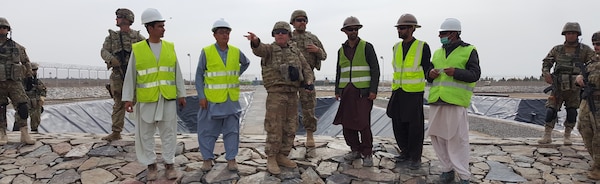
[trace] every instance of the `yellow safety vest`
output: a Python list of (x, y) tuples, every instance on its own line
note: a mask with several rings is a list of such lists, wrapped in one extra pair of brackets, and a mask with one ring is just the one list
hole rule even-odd
[(392, 62), (393, 68), (394, 69), (393, 78), (392, 89), (396, 90), (400, 88), (407, 92), (423, 92), (425, 88), (425, 77), (423, 72), (423, 68), (421, 65), (422, 53), (425, 42), (417, 40), (415, 40), (411, 45), (409, 49), (404, 60), (403, 51), (402, 42), (398, 42), (394, 47), (394, 58)]
[(240, 52), (238, 48), (228, 45), (227, 57), (226, 64), (224, 64), (215, 45), (208, 46), (203, 49), (206, 57), (206, 69), (204, 75), (205, 79), (204, 92), (208, 101), (215, 103), (221, 103), (226, 101), (228, 96), (233, 101), (238, 101), (240, 91), (239, 86), (240, 64)]
[(147, 42), (144, 40), (131, 45), (136, 59), (136, 72), (137, 76), (136, 91), (136, 97), (138, 102), (157, 102), (160, 94), (166, 99), (169, 100), (176, 99), (177, 95), (177, 91), (175, 78), (176, 63), (177, 59), (173, 43), (162, 40), (160, 56), (158, 62), (157, 62), (155, 57)]
[(351, 61), (345, 56), (343, 47), (339, 49), (340, 60), (338, 64), (340, 68), (339, 88), (345, 88), (348, 83), (351, 81), (356, 88), (369, 88), (371, 79), (370, 73), (370, 69), (369, 65), (366, 60), (365, 51), (366, 41), (360, 40), (358, 44), (352, 61)]
[[(444, 72), (440, 72), (440, 75), (434, 80), (429, 92), (428, 102), (434, 102), (440, 99), (448, 103), (460, 106), (467, 107), (469, 106), (475, 85), (475, 82), (469, 83), (456, 80), (451, 76), (446, 75)], [(432, 59), (432, 63), (436, 69), (442, 69), (452, 67), (460, 69), (464, 69), (472, 51), (476, 49), (473, 45), (467, 46), (459, 46), (446, 57), (446, 51), (442, 48), (438, 49), (434, 54)]]

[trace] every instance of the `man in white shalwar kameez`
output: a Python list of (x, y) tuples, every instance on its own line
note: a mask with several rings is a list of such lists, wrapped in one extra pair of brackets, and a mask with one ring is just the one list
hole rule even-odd
[(173, 165), (176, 148), (177, 121), (176, 117), (177, 105), (175, 99), (179, 100), (180, 108), (184, 107), (186, 94), (183, 77), (177, 59), (173, 44), (160, 39), (164, 36), (164, 20), (158, 10), (149, 8), (142, 15), (142, 20), (149, 34), (149, 39), (136, 43), (132, 47), (132, 52), (124, 82), (122, 102), (124, 100), (126, 110), (136, 122), (135, 131), (135, 149), (138, 162), (148, 166), (147, 181), (157, 180), (157, 172), (154, 136), (158, 127), (162, 145), (162, 155), (166, 169), (165, 174), (168, 179), (176, 179), (178, 174)]
[(428, 71), (428, 81), (432, 83), (429, 93), (428, 102), (430, 106), (429, 115), (429, 124), (428, 134), (431, 139), (432, 145), (440, 162), (442, 172), (439, 183), (454, 183), (455, 175), (455, 171), (461, 180), (457, 183), (466, 184), (470, 182), (471, 174), (469, 170), (470, 149), (469, 146), (469, 128), (467, 116), (467, 108), (470, 104), (475, 82), (479, 80), (481, 72), (477, 50), (474, 46), (461, 40), (460, 36), (461, 32), (461, 25), (459, 20), (452, 18), (448, 18), (442, 24), (439, 31), (440, 42), (442, 43), (442, 47), (435, 51), (432, 58), (432, 63), (435, 68)]

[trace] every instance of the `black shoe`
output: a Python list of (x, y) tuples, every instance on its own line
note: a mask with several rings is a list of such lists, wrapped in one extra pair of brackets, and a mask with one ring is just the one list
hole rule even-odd
[(419, 161), (409, 161), (408, 165), (407, 167), (412, 170), (417, 170), (421, 168), (421, 160), (417, 160)]
[(439, 182), (442, 183), (450, 183), (454, 181), (455, 177), (455, 172), (452, 170), (448, 172), (444, 172), (440, 175)]
[(397, 162), (404, 162), (410, 159), (409, 158), (408, 156), (404, 154), (400, 154), (400, 155), (394, 157), (395, 161), (395, 162), (399, 163)]

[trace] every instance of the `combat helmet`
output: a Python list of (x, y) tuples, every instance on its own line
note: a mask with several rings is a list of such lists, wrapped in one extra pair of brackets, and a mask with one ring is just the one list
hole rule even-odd
[(131, 10), (124, 8), (120, 8), (118, 9), (117, 9), (115, 13), (117, 17), (118, 16), (124, 16), (126, 20), (130, 21), (132, 24), (134, 21), (134, 14)]
[[(289, 36), (291, 36), (292, 32), (291, 34), (291, 28), (289, 24), (283, 21), (279, 21), (277, 22), (276, 22), (272, 30), (273, 31), (277, 30), (278, 29), (284, 29), (288, 31)], [(273, 37), (275, 36), (272, 31), (272, 35)]]
[(306, 12), (303, 10), (295, 10), (292, 14), (290, 18), (290, 24), (292, 24), (294, 22), (295, 18), (300, 17), (306, 17), (307, 22), (308, 20), (308, 18)]
[(7, 19), (3, 17), (0, 17), (0, 26), (6, 26), (10, 29), (8, 29), (10, 32), (11, 28), (11, 27)]
[(394, 26), (397, 27), (403, 25), (411, 25), (417, 27), (415, 28), (419, 28), (422, 26), (418, 25), (418, 23), (416, 17), (413, 15), (408, 13), (406, 14), (401, 15), (397, 22), (398, 23)]
[(579, 37), (582, 34), (581, 29), (579, 23), (575, 22), (567, 22), (564, 26), (561, 34), (564, 35), (567, 33), (565, 32), (577, 32)]
[(31, 65), (31, 69), (33, 70), (37, 70), (39, 68), (39, 64), (37, 63), (32, 62)]
[(349, 16), (351, 17), (346, 18), (344, 22), (343, 23), (343, 27), (341, 29), (342, 32), (346, 27), (353, 26), (359, 26), (360, 29), (361, 27), (362, 29), (363, 25), (361, 25), (359, 20), (355, 17), (353, 16)]
[(600, 31), (596, 32), (592, 35), (592, 41), (593, 43), (600, 42)]

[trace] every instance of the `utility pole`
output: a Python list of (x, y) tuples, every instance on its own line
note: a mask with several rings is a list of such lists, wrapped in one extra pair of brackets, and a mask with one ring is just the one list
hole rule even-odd
[(381, 72), (382, 80), (379, 82), (383, 82), (385, 79), (385, 66), (384, 57), (382, 56), (380, 56), (381, 61), (382, 59)]
[(191, 60), (191, 56), (189, 52), (187, 55), (189, 59), (189, 66), (190, 64), (189, 69), (190, 78), (189, 82), (190, 84), (188, 85), (192, 85), (192, 69)]

